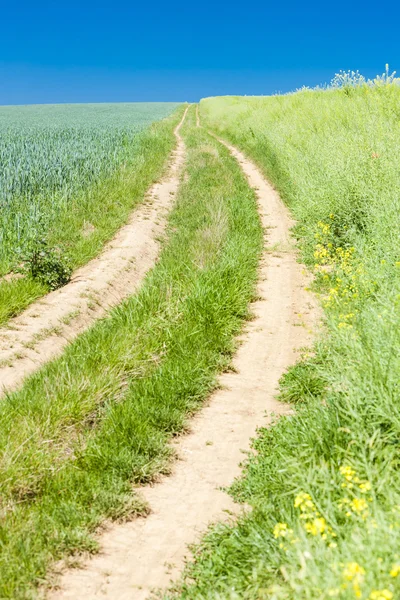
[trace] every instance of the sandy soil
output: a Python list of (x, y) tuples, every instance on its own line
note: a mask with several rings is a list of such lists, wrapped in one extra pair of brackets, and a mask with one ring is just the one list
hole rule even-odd
[(252, 307), (255, 317), (247, 326), (234, 362), (236, 373), (224, 374), (221, 378), (222, 389), (213, 394), (208, 404), (192, 422), (191, 433), (179, 439), (176, 444), (179, 460), (174, 464), (172, 476), (162, 478), (155, 486), (142, 488), (140, 492), (149, 503), (152, 513), (146, 518), (139, 518), (129, 523), (111, 526), (100, 536), (101, 553), (84, 562), (82, 568), (66, 571), (60, 579), (60, 588), (49, 595), (52, 600), (81, 599), (144, 600), (154, 588), (164, 588), (179, 575), (186, 556), (191, 556), (186, 546), (198, 540), (209, 524), (239, 510), (221, 487), (229, 485), (240, 472), (239, 465), (257, 427), (268, 423), (272, 413), (281, 414), (289, 410), (274, 399), (279, 377), (298, 358), (298, 349), (308, 344), (317, 325), (318, 315), (314, 298), (304, 290), (308, 283), (303, 268), (297, 261), (297, 255), (289, 234), (291, 220), (279, 197), (254, 165), (233, 147), (227, 146), (239, 162), (250, 184), (256, 191), (262, 223), (266, 229), (265, 248), (260, 270), (259, 290), (260, 298)]
[(160, 182), (151, 187), (144, 202), (133, 213), (127, 225), (121, 228), (113, 239), (99, 256), (75, 272), (71, 282), (34, 303), (19, 316), (9, 321), (7, 325), (0, 328), (0, 393), (14, 389), (20, 385), (23, 379), (44, 364), (60, 354), (67, 344), (96, 320), (104, 316), (108, 310), (136, 291), (149, 270), (156, 262), (160, 247), (158, 238), (165, 230), (166, 216), (172, 205), (179, 183), (180, 171), (184, 161), (185, 151), (179, 131), (188, 110), (175, 130), (178, 145), (172, 155), (167, 176)]

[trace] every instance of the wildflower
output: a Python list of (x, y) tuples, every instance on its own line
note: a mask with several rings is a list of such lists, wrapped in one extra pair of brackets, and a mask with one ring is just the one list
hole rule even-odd
[(363, 498), (358, 498), (356, 497), (351, 500), (348, 498), (342, 498), (339, 503), (339, 507), (342, 511), (346, 509), (346, 513), (345, 513), (347, 517), (356, 516), (361, 516), (364, 520), (368, 515), (369, 511), (367, 501)]
[(372, 591), (369, 597), (369, 600), (392, 600), (393, 598), (393, 594), (390, 590), (386, 589), (382, 589), (384, 590), (376, 590)]
[(339, 317), (341, 320), (346, 321), (352, 319), (354, 317), (354, 313), (349, 313), (345, 314), (340, 314)]
[(390, 576), (394, 578), (398, 576), (400, 573), (400, 564), (394, 564), (390, 572)]
[(340, 474), (349, 482), (352, 482), (356, 475), (356, 474), (355, 470), (351, 467), (342, 465), (339, 469)]
[(297, 508), (301, 507), (299, 508), (305, 507), (313, 509), (315, 508), (310, 495), (308, 493), (302, 492), (296, 496), (294, 503), (294, 507)]
[(366, 481), (359, 484), (359, 488), (362, 493), (365, 493), (371, 490), (371, 485), (369, 481)]
[(347, 563), (344, 569), (343, 574), (344, 579), (352, 583), (353, 591), (357, 599), (362, 595), (360, 586), (363, 580), (365, 574), (365, 570), (356, 562), (350, 562), (352, 563)]
[(359, 513), (364, 513), (368, 510), (368, 506), (367, 501), (363, 498), (355, 498), (350, 502), (350, 506), (354, 512)]
[(311, 497), (308, 493), (302, 492), (296, 496), (294, 503), (295, 508), (297, 508), (301, 510), (300, 519), (304, 522), (303, 526), (306, 532), (314, 536), (321, 536), (323, 541), (336, 536), (331, 527), (327, 524), (325, 519), (320, 515)]
[(334, 597), (339, 596), (340, 592), (340, 589), (338, 588), (333, 588), (329, 590), (328, 591), (328, 596), (330, 597)]
[(319, 221), (317, 225), (321, 230), (324, 235), (328, 235), (330, 231), (330, 225), (321, 221)]
[(318, 517), (312, 521), (305, 524), (305, 530), (309, 533), (314, 536), (321, 534), (325, 534), (324, 533), (327, 529), (327, 525), (325, 519), (321, 517)]
[(287, 527), (289, 526), (285, 523), (277, 523), (274, 528), (273, 533), (273, 534), (276, 539), (280, 537), (287, 537), (291, 532), (292, 534), (292, 530)]
[(356, 562), (351, 562), (346, 564), (343, 572), (343, 576), (346, 580), (351, 581), (352, 581), (357, 578), (358, 579), (363, 578), (364, 574), (365, 576), (365, 571), (363, 567), (361, 566)]

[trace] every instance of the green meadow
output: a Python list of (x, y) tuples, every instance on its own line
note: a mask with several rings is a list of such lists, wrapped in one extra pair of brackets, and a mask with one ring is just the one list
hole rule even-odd
[(258, 98), (223, 97), (203, 100), (199, 108), (204, 124), (246, 152), (261, 168), (280, 193), (298, 223), (294, 229), (304, 260), (315, 276), (313, 286), (324, 309), (324, 328), (314, 347), (304, 351), (302, 360), (281, 378), (280, 400), (293, 404), (294, 413), (277, 421), (273, 427), (261, 430), (253, 445), (257, 453), (248, 459), (243, 476), (229, 490), (236, 500), (252, 506), (252, 511), (234, 526), (221, 525), (211, 530), (198, 549), (180, 587), (167, 597), (198, 599), (332, 599), (392, 600), (400, 595), (400, 480), (399, 476), (400, 424), (399, 412), (400, 332), (400, 87), (395, 83), (380, 82), (376, 85), (346, 85), (336, 90), (306, 90), (285, 96)]

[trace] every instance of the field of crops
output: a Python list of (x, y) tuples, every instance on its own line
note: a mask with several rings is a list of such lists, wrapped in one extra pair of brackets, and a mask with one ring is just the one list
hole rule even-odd
[[(178, 105), (172, 103), (128, 103), (120, 104), (51, 105), (0, 107), (0, 276), (14, 270), (21, 261), (21, 254), (34, 240), (46, 238), (51, 247), (61, 247), (68, 255), (73, 267), (80, 265), (96, 254), (104, 243), (124, 221), (152, 179), (158, 176), (174, 142), (172, 132), (174, 120), (158, 123), (149, 129), (152, 123), (170, 115)], [(36, 283), (19, 281), (10, 286), (0, 283), (0, 322), (17, 312), (45, 290)]]
[(137, 134), (153, 122), (170, 114), (177, 105), (168, 103), (130, 104), (25, 106), (24, 107), (0, 107), (0, 274), (10, 268), (17, 248), (39, 227), (46, 232), (52, 227), (56, 227), (60, 214), (68, 211), (71, 199), (103, 178), (110, 177), (118, 167), (131, 158), (134, 151)]

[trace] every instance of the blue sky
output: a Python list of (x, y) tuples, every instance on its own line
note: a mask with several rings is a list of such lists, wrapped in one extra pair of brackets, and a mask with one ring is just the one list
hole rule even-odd
[(397, 3), (351, 0), (287, 1), (250, 0), (239, 3), (215, 0), (162, 2), (82, 0), (29, 2), (25, 0), (6, 4), (1, 1), (0, 67), (0, 104), (71, 102), (156, 101), (195, 101), (204, 96), (230, 94), (266, 94), (289, 91), (303, 85), (313, 85), (327, 81), (340, 69), (358, 69), (368, 76), (383, 72), (386, 61), (400, 72), (400, 45), (398, 41), (398, 21), (400, 9)]

